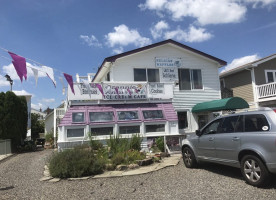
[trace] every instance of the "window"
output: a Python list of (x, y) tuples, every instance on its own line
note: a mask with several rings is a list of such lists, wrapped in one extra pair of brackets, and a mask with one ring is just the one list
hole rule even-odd
[(145, 69), (136, 68), (135, 70), (134, 68), (134, 81), (141, 81), (156, 82), (160, 82), (160, 80), (159, 69), (147, 69), (143, 68)]
[(113, 133), (113, 127), (98, 127), (96, 128), (91, 128), (91, 134), (94, 135), (98, 136), (99, 135), (112, 135)]
[(255, 114), (253, 115), (245, 115), (244, 118), (244, 131), (247, 132), (264, 131), (268, 131), (269, 129), (269, 125), (265, 116), (260, 114)]
[(108, 72), (106, 76), (106, 81), (110, 81), (110, 72)]
[(165, 132), (165, 125), (163, 124), (160, 124), (156, 125), (146, 125), (146, 132)]
[(149, 110), (145, 111), (146, 110), (142, 111), (143, 113), (144, 119), (161, 119), (165, 118), (163, 116), (163, 114), (162, 110)]
[(233, 133), (235, 131), (235, 127), (236, 127), (239, 116), (233, 116), (231, 117), (226, 117), (223, 122), (222, 124), (219, 132), (222, 133)]
[(84, 112), (75, 112), (73, 113), (72, 114), (72, 122), (84, 122)]
[(202, 78), (201, 70), (199, 69), (178, 69), (179, 71), (179, 89), (182, 90), (203, 89)]
[(67, 135), (68, 139), (70, 137), (84, 137), (84, 129), (82, 128), (78, 129), (67, 129)]
[(93, 122), (100, 122), (109, 121), (113, 121), (113, 112), (91, 112), (89, 113), (90, 121)]
[(140, 133), (140, 126), (120, 126), (119, 129), (119, 133), (122, 134), (129, 134)]
[(177, 112), (178, 118), (179, 129), (184, 129), (188, 127), (187, 112)]
[(221, 123), (223, 120), (224, 119), (220, 119), (216, 120), (207, 126), (202, 132), (202, 134), (214, 134), (218, 132), (219, 132), (219, 127)]
[(276, 82), (276, 70), (265, 70), (266, 83), (275, 82)]
[(139, 118), (138, 115), (138, 111), (121, 111), (117, 112), (118, 114), (118, 120), (137, 120)]

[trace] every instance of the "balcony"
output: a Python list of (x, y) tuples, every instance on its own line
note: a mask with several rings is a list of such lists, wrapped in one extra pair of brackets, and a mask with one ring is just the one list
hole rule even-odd
[(273, 100), (275, 98), (276, 100), (276, 82), (271, 82), (273, 83), (269, 83), (261, 85), (257, 85), (256, 88), (258, 101), (262, 101)]
[(74, 83), (74, 87), (75, 95), (72, 93), (70, 88), (68, 88), (68, 100), (71, 101), (114, 101), (138, 101), (161, 100), (171, 100), (173, 97), (173, 93), (174, 83), (160, 83), (138, 82), (104, 82), (102, 83), (90, 83), (87, 85), (83, 83)]

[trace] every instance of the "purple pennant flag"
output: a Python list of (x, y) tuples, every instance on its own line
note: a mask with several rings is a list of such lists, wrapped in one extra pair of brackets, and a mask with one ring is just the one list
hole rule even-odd
[(67, 81), (70, 87), (73, 94), (75, 95), (73, 84), (73, 79), (71, 75), (64, 73), (63, 73), (65, 78)]
[(96, 84), (96, 86), (99, 90), (104, 97), (104, 93), (101, 85), (100, 84)]
[(117, 87), (116, 86), (115, 90), (117, 94), (118, 96), (119, 94), (119, 92)]
[(22, 83), (23, 80), (23, 76), (24, 77), (26, 81), (27, 79), (27, 73), (26, 62), (25, 58), (17, 55), (11, 52), (8, 52), (12, 58), (13, 60), (12, 62), (19, 77)]
[(130, 90), (131, 89), (127, 89), (127, 90), (129, 93), (130, 96), (132, 94)]

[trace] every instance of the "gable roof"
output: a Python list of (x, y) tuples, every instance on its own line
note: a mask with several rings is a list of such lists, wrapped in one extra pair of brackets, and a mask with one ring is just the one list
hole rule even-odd
[(273, 54), (268, 56), (257, 60), (240, 66), (234, 68), (230, 70), (228, 70), (224, 72), (219, 75), (220, 77), (221, 78), (229, 75), (234, 74), (238, 72), (242, 71), (249, 68), (255, 67), (259, 66), (258, 65), (273, 59), (276, 58), (276, 54)]
[(173, 44), (181, 48), (188, 50), (192, 52), (200, 55), (215, 61), (219, 63), (222, 67), (223, 66), (227, 64), (227, 62), (215, 57), (200, 51), (185, 45), (181, 43), (175, 41), (171, 39), (167, 39), (169, 40), (166, 40), (156, 43), (143, 47), (139, 48), (129, 51), (119, 54), (109, 57), (105, 58), (102, 64), (93, 78), (92, 82), (93, 82), (103, 67), (106, 62), (114, 62), (118, 59), (127, 56), (137, 53), (154, 48), (165, 44)]

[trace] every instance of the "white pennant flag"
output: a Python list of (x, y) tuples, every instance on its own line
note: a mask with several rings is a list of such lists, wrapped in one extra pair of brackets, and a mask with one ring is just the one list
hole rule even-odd
[(56, 82), (54, 78), (54, 73), (52, 68), (51, 67), (43, 66), (42, 65), (42, 69), (52, 81), (55, 87), (56, 87)]
[(38, 69), (33, 67), (27, 66), (32, 69), (34, 76), (36, 84), (37, 87), (38, 77)]

